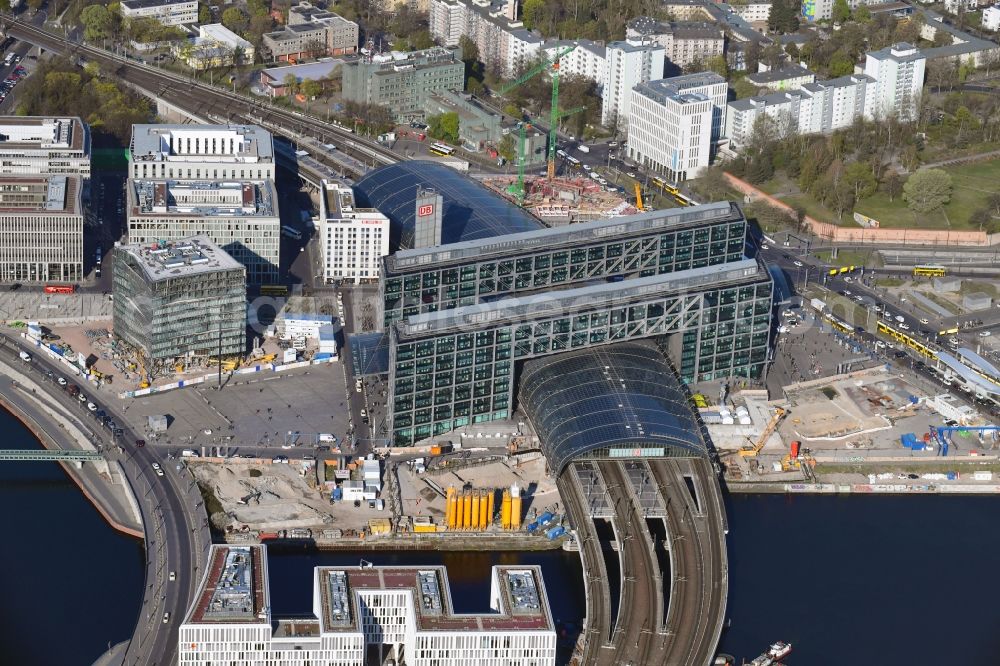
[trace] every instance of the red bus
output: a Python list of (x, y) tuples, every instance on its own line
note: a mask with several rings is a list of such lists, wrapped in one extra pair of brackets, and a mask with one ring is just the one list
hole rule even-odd
[(44, 292), (50, 294), (74, 294), (76, 290), (76, 285), (44, 285)]

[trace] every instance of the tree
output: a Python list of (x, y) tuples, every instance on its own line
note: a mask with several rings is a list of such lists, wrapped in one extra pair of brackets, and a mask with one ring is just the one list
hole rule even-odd
[(970, 216), (969, 221), (971, 225), (977, 227), (981, 232), (992, 220), (991, 211), (987, 208), (981, 208), (974, 211)]
[(309, 99), (315, 99), (323, 92), (323, 88), (320, 82), (307, 78), (300, 84), (300, 92)]
[(850, 8), (846, 0), (835, 0), (832, 9), (832, 19), (834, 23), (841, 24), (845, 23), (850, 18), (851, 12)]
[(724, 78), (728, 78), (729, 71), (727, 62), (725, 56), (721, 55), (710, 57), (705, 63), (705, 69), (715, 72)]
[(854, 61), (845, 53), (838, 50), (833, 56), (829, 63), (829, 72), (831, 77), (837, 77), (849, 75), (854, 72)]
[(853, 18), (857, 23), (866, 24), (872, 21), (872, 16), (870, 11), (867, 6), (861, 5), (853, 12)]
[(936, 29), (932, 41), (933, 47), (939, 47), (951, 45), (953, 42), (952, 35), (944, 30)]
[(102, 5), (90, 5), (83, 10), (80, 15), (80, 19), (84, 26), (84, 38), (89, 41), (96, 42), (110, 37), (115, 27), (115, 23), (113, 15)]
[(915, 212), (922, 213), (932, 212), (939, 209), (949, 201), (952, 193), (952, 178), (946, 171), (939, 169), (925, 168), (917, 171), (909, 178), (903, 186), (903, 199), (908, 202), (909, 208)]
[(41, 7), (44, 4), (45, 0), (27, 0), (27, 4), (28, 8), (32, 10), (33, 13), (37, 12)]
[(236, 7), (230, 7), (223, 12), (221, 19), (223, 25), (230, 30), (234, 32), (241, 32), (247, 26), (247, 20), (246, 16), (240, 8)]
[(283, 86), (288, 92), (288, 94), (294, 94), (298, 91), (299, 83), (297, 77), (292, 73), (288, 73), (283, 77), (282, 82)]
[(457, 113), (450, 112), (439, 114), (427, 117), (428, 127), (428, 132), (433, 138), (442, 139), (456, 144), (459, 140), (459, 118)]
[(513, 162), (517, 155), (517, 140), (512, 132), (510, 132), (502, 137), (496, 147), (499, 155), (507, 162)]
[(743, 99), (755, 96), (758, 92), (758, 88), (745, 79), (741, 78), (734, 81), (731, 85), (737, 99)]
[(891, 203), (902, 194), (904, 181), (898, 172), (894, 171), (890, 171), (887, 175), (883, 184), (883, 188)]
[(877, 181), (870, 168), (864, 162), (852, 162), (844, 169), (843, 178), (848, 187), (852, 188), (854, 192), (854, 199), (858, 201), (870, 196), (875, 193), (877, 186)]
[(545, 11), (546, 0), (526, 0), (522, 7), (522, 20), (526, 28), (530, 30), (538, 28), (539, 20)]
[(204, 3), (200, 3), (198, 13), (198, 22), (202, 24), (206, 24), (211, 23), (212, 19), (210, 10), (208, 5)]

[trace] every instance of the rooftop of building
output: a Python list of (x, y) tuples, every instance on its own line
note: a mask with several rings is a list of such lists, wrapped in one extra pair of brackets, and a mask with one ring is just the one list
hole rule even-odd
[(251, 217), (273, 217), (278, 215), (276, 193), (272, 181), (254, 182), (190, 181), (129, 179), (128, 215), (148, 216)]
[(253, 46), (250, 42), (244, 39), (220, 23), (213, 24), (203, 24), (199, 26), (199, 31), (202, 37), (220, 42), (229, 45), (237, 45), (244, 49), (252, 50)]
[(373, 208), (363, 208), (357, 206), (353, 190), (348, 185), (330, 181), (323, 181), (322, 194), (326, 220), (340, 220), (350, 218), (356, 214), (363, 213), (370, 214), (379, 212)]
[(266, 576), (267, 565), (263, 545), (244, 546), (213, 545), (209, 557), (209, 563), (195, 602), (188, 615), (186, 624), (254, 624), (269, 623), (269, 595)]
[[(136, 124), (133, 128), (130, 144), (130, 159), (134, 161), (158, 162), (163, 161), (181, 162), (188, 161), (210, 162), (215, 161), (272, 162), (274, 157), (271, 133), (256, 125), (236, 125)], [(189, 139), (193, 143), (197, 140), (219, 140), (218, 149), (211, 153), (188, 152), (186, 145), (179, 142)], [(222, 148), (230, 145), (235, 146), (235, 153)]]
[(690, 290), (719, 287), (736, 282), (744, 282), (755, 276), (770, 280), (769, 275), (752, 259), (744, 259), (740, 261), (632, 279), (620, 282), (600, 283), (503, 299), (474, 305), (413, 315), (395, 325), (399, 340), (417, 339), (448, 332), (473, 330), (487, 324), (499, 326), (552, 316), (561, 316), (571, 313), (624, 305), (656, 296)]
[(602, 58), (606, 57), (606, 46), (602, 43), (584, 39), (575, 40), (559, 39), (549, 39), (543, 43), (542, 48), (547, 49), (561, 49), (573, 46), (580, 50), (586, 50)]
[(396, 566), (392, 567), (319, 567), (317, 573), (323, 615), (319, 624), (325, 632), (347, 631), (356, 632), (358, 628), (357, 592), (391, 590), (411, 590), (417, 631), (477, 632), (552, 631), (554, 627), (540, 568), (536, 566), (494, 566), (492, 573), (499, 592), (499, 606), (494, 613), (459, 614), (454, 612), (446, 567), (440, 566), (413, 567)]
[(744, 111), (756, 108), (771, 106), (788, 102), (792, 100), (801, 98), (804, 95), (797, 90), (785, 91), (736, 100), (729, 102), (728, 106), (734, 109)]
[(495, 195), (482, 185), (453, 169), (438, 162), (419, 160), (410, 160), (372, 170), (354, 185), (356, 201), (361, 206), (375, 208), (388, 217), (391, 223), (391, 250), (412, 248), (415, 228), (417, 190), (430, 189), (441, 195), (443, 200), (442, 221), (442, 244), (446, 245), (458, 242), (488, 238), (544, 228), (541, 222), (513, 204)]
[(644, 456), (674, 456), (705, 457), (707, 449), (686, 394), (672, 369), (655, 344), (650, 341), (620, 343), (553, 355), (526, 361), (521, 374), (519, 400), (538, 436), (550, 470), (557, 474), (570, 462), (593, 451), (613, 447), (642, 448)]
[(911, 4), (897, 1), (898, 2), (885, 2), (877, 4), (868, 5), (870, 14), (875, 15), (886, 13), (898, 13), (907, 15), (912, 13), (914, 10)]
[(657, 102), (665, 105), (667, 98), (684, 103), (691, 101), (701, 101), (691, 97), (691, 90), (721, 83), (725, 85), (725, 79), (716, 73), (712, 72), (701, 72), (664, 79), (642, 82), (634, 87), (633, 91)]
[(802, 90), (811, 93), (818, 92), (827, 89), (847, 87), (856, 85), (862, 82), (873, 83), (874, 79), (872, 77), (862, 74), (852, 74), (836, 78), (811, 82), (803, 85)]
[(326, 78), (346, 61), (336, 58), (324, 58), (314, 62), (262, 69), (261, 74), (269, 79), (269, 84), (278, 85), (284, 85), (285, 78), (290, 74), (296, 77), (299, 82), (309, 79), (316, 81)]
[(868, 52), (867, 56), (877, 60), (891, 60), (899, 63), (914, 62), (925, 58), (921, 51), (911, 44), (904, 42), (900, 42), (876, 51)]
[(400, 250), (386, 259), (386, 273), (391, 274), (473, 260), (480, 261), (495, 257), (535, 251), (548, 251), (566, 247), (571, 248), (606, 238), (625, 238), (661, 230), (665, 232), (689, 226), (701, 226), (715, 222), (743, 220), (743, 216), (738, 206), (726, 201), (689, 207), (650, 211), (620, 218), (582, 222), (566, 226), (546, 228), (495, 237), (488, 237), (455, 243), (439, 247)]
[(937, 30), (941, 30), (950, 34), (955, 42), (949, 45), (930, 48), (922, 50), (923, 55), (929, 60), (948, 57), (956, 57), (982, 51), (990, 51), (1000, 48), (996, 43), (976, 37), (951, 25), (939, 14), (923, 7), (916, 7), (916, 11), (920, 13), (924, 18), (926, 25)]
[(650, 50), (662, 50), (663, 46), (654, 40), (643, 38), (637, 39), (629, 39), (610, 42), (606, 45), (608, 50), (616, 50), (628, 53), (632, 53)]
[(407, 52), (393, 51), (366, 56), (349, 61), (348, 66), (359, 66), (368, 68), (369, 74), (389, 74), (397, 72), (458, 64), (462, 64), (457, 47), (444, 47), (437, 46), (417, 51)]
[(704, 21), (661, 21), (648, 16), (641, 16), (627, 23), (627, 27), (634, 32), (642, 35), (653, 36), (670, 34), (685, 39), (693, 39), (698, 38), (709, 39), (722, 37), (722, 30), (717, 24)]
[[(12, 214), (25, 213), (58, 215), (75, 214), (82, 214), (81, 191), (80, 177), (75, 175), (23, 176), (14, 176), (2, 175), (0, 179), (0, 214)], [(20, 201), (12, 202), (6, 199), (8, 194), (16, 194)], [(30, 198), (25, 194), (35, 194)]]
[(242, 265), (234, 259), (206, 236), (195, 236), (173, 241), (166, 241), (150, 244), (121, 244), (115, 250), (131, 257), (143, 271), (148, 281), (152, 282), (228, 270), (243, 269)]
[(785, 80), (810, 76), (815, 77), (815, 74), (811, 71), (799, 64), (788, 64), (783, 66), (766, 71), (747, 75), (746, 80), (755, 85), (761, 86), (767, 84)]
[(32, 148), (40, 150), (63, 149), (77, 151), (89, 151), (90, 146), (89, 127), (78, 117), (0, 116), (0, 151), (7, 149), (21, 149)]
[(167, 6), (179, 4), (192, 4), (197, 5), (196, 0), (121, 0), (121, 6), (133, 10), (143, 9)]

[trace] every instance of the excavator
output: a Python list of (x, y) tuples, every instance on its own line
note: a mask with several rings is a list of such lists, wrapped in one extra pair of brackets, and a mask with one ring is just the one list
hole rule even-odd
[(775, 407), (775, 413), (756, 442), (752, 445), (745, 446), (738, 451), (739, 455), (744, 458), (756, 458), (781, 421), (786, 416), (788, 410), (780, 407)]

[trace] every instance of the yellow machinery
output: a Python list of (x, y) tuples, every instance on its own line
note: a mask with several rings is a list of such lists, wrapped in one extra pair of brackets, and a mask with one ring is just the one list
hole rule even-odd
[(775, 413), (754, 445), (745, 447), (739, 450), (740, 457), (748, 458), (757, 457), (767, 441), (787, 412), (785, 409), (776, 406)]
[(639, 183), (635, 182), (634, 186), (636, 199), (636, 208), (640, 211), (644, 211), (645, 209), (643, 204), (641, 187)]
[(469, 493), (463, 493), (462, 499), (463, 515), (461, 526), (462, 528), (467, 529), (471, 526), (472, 518), (471, 520), (472, 498)]
[(492, 495), (492, 490), (481, 491), (480, 504), (479, 528), (483, 530), (487, 529), (490, 525), (491, 521), (491, 517), (488, 510), (491, 503)]
[(457, 492), (454, 486), (449, 486), (447, 490), (446, 501), (446, 524), (449, 529), (455, 529), (457, 525), (457, 509), (458, 499)]

